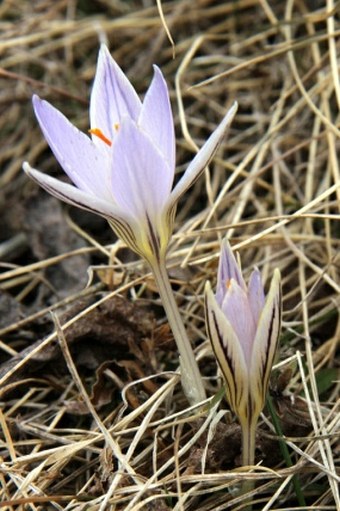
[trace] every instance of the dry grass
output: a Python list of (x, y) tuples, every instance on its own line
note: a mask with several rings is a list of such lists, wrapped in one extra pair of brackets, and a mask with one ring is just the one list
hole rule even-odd
[[(302, 509), (304, 499), (309, 509), (328, 510), (340, 509), (336, 464), (339, 456), (339, 388), (337, 350), (339, 338), (339, 219), (340, 178), (338, 156), (340, 144), (339, 11), (338, 2), (242, 0), (237, 1), (181, 0), (161, 3), (165, 22), (175, 44), (171, 45), (155, 1), (141, 1), (3, 0), (0, 6), (0, 106), (1, 213), (5, 226), (0, 230), (1, 298), (11, 306), (2, 305), (1, 353), (0, 466), (1, 508), (6, 510), (128, 511), (147, 510), (206, 511), (242, 508), (243, 497), (234, 492), (242, 478), (255, 478), (254, 509), (269, 510)], [(44, 248), (32, 249), (40, 219), (32, 227), (15, 220), (22, 205), (43, 197), (20, 171), (23, 159), (51, 173), (58, 169), (46, 146), (31, 111), (30, 98), (34, 91), (57, 106), (82, 129), (87, 130), (87, 101), (100, 41), (107, 42), (113, 54), (141, 93), (148, 87), (153, 61), (161, 66), (170, 85), (178, 138), (178, 168), (180, 172), (235, 98), (241, 105), (228, 137), (213, 163), (179, 208), (175, 235), (169, 251), (169, 264), (176, 291), (212, 400), (206, 411), (187, 409), (176, 370), (176, 358), (153, 284), (142, 262), (131, 260), (119, 242), (110, 246), (108, 230), (104, 234), (64, 211), (63, 225), (81, 237), (81, 243), (37, 256)], [(274, 418), (266, 411), (259, 426), (258, 466), (249, 470), (239, 468), (239, 432), (223, 400), (213, 398), (222, 386), (204, 329), (202, 296), (205, 280), (215, 280), (220, 238), (226, 233), (240, 253), (246, 274), (256, 263), (268, 281), (275, 266), (283, 273), (284, 323), (280, 354), (271, 391)], [(119, 361), (127, 370), (102, 367), (105, 386), (115, 390), (115, 398), (101, 406), (88, 396), (95, 383), (95, 369), (78, 372), (79, 353), (69, 351), (67, 326), (75, 332), (93, 313), (99, 314), (118, 294), (137, 311), (140, 303), (155, 311), (144, 340), (128, 357), (121, 352)], [(91, 283), (55, 293), (50, 275), (83, 257), (92, 268)], [(58, 337), (67, 369), (54, 374), (50, 354)], [(285, 434), (280, 441), (288, 447), (292, 462), (284, 461), (276, 441), (275, 416)], [(56, 315), (54, 328), (49, 322), (51, 308)], [(39, 360), (41, 364), (32, 371), (31, 362)]]

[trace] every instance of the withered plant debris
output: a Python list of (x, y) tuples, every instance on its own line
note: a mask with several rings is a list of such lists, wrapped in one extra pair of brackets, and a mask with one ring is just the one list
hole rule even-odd
[[(150, 375), (155, 369), (151, 364), (149, 350), (153, 349), (152, 336), (155, 320), (153, 313), (137, 303), (121, 297), (116, 296), (105, 301), (99, 306), (94, 308), (70, 326), (65, 329), (65, 336), (77, 366), (86, 370), (91, 371), (95, 379), (94, 388), (97, 401), (102, 374), (110, 365), (115, 364), (122, 368), (126, 366), (127, 374), (131, 372), (128, 367), (129, 357), (138, 355), (138, 364), (132, 373), (134, 377), (139, 371), (139, 377), (145, 376), (145, 368)], [(57, 339), (53, 339), (46, 347), (37, 351), (43, 340), (38, 341), (13, 357), (10, 361), (0, 366), (0, 378), (5, 377), (11, 367), (33, 353), (20, 372), (20, 378), (43, 376), (48, 379), (59, 380), (61, 374), (65, 374), (66, 370)], [(96, 304), (95, 298), (80, 301), (66, 312), (60, 315), (60, 323), (64, 324), (92, 305)], [(127, 376), (121, 380), (126, 383), (135, 379)], [(19, 375), (14, 372), (14, 378), (18, 379)], [(151, 381), (148, 386), (152, 387)], [(130, 359), (130, 363), (135, 363)]]

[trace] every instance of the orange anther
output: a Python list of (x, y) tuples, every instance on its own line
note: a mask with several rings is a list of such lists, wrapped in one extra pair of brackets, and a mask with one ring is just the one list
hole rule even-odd
[(99, 138), (108, 145), (111, 146), (112, 146), (112, 142), (104, 135), (100, 129), (96, 128), (93, 128), (87, 131), (93, 135), (97, 136)]

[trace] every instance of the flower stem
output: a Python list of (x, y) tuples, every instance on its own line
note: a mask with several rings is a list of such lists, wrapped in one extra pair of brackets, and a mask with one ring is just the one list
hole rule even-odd
[[(244, 420), (240, 421), (242, 434), (242, 466), (249, 466), (254, 465), (255, 457), (255, 444), (257, 421), (257, 417), (254, 421), (254, 417), (249, 417)], [(245, 494), (253, 490), (255, 485), (254, 480), (250, 479), (249, 480), (245, 479), (242, 484), (241, 494)], [(248, 506), (244, 509), (247, 511), (251, 511), (252, 507), (251, 503), (253, 498), (251, 497), (247, 500)]]
[(241, 422), (242, 436), (242, 465), (247, 466), (254, 465), (255, 455), (255, 440), (256, 428), (257, 420), (256, 422), (251, 418)]
[(176, 341), (180, 357), (181, 379), (184, 392), (190, 404), (196, 404), (206, 399), (206, 395), (199, 369), (188, 337), (181, 318), (173, 293), (166, 268), (165, 261), (155, 261), (150, 264), (159, 292), (166, 315)]

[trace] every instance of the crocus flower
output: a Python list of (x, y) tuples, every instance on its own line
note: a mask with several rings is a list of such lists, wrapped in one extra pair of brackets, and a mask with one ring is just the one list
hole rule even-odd
[(254, 449), (255, 430), (259, 415), (264, 406), (270, 375), (279, 338), (281, 322), (281, 295), (280, 274), (279, 269), (275, 269), (267, 297), (265, 298), (260, 272), (257, 268), (251, 274), (248, 286), (246, 285), (240, 268), (226, 239), (222, 246), (218, 272), (216, 294), (213, 293), (209, 281), (206, 285), (205, 300), (206, 324), (208, 333), (215, 355), (225, 379), (227, 400), (239, 419), (243, 433), (244, 464), (249, 464), (253, 461)]
[(190, 164), (182, 177), (172, 190), (175, 172), (175, 140), (173, 119), (166, 82), (159, 68), (154, 65), (154, 77), (142, 103), (131, 83), (103, 45), (100, 50), (97, 69), (90, 101), (90, 136), (81, 132), (68, 121), (64, 115), (47, 102), (36, 96), (33, 97), (33, 107), (43, 133), (56, 158), (75, 186), (58, 180), (33, 169), (25, 162), (23, 167), (27, 174), (49, 192), (64, 201), (105, 217), (117, 234), (136, 252), (149, 261), (164, 256), (172, 230), (176, 206), (179, 199), (200, 175), (215, 153), (237, 109), (236, 102)]
[(154, 65), (154, 77), (142, 103), (135, 90), (123, 72), (111, 56), (104, 44), (100, 51), (90, 104), (90, 136), (81, 132), (50, 104), (36, 96), (33, 97), (33, 107), (43, 133), (56, 158), (73, 184), (68, 184), (34, 169), (26, 162), (23, 167), (27, 174), (49, 192), (64, 201), (105, 217), (117, 235), (123, 239), (129, 247), (149, 262), (179, 350), (183, 390), (191, 403), (198, 403), (205, 399), (205, 391), (199, 369), (172, 293), (165, 265), (165, 256), (172, 229), (177, 202), (203, 171), (214, 155), (237, 109), (236, 103), (232, 106), (216, 129), (194, 158), (177, 184), (173, 187), (175, 172), (175, 142), (174, 127), (167, 85), (160, 70)]

